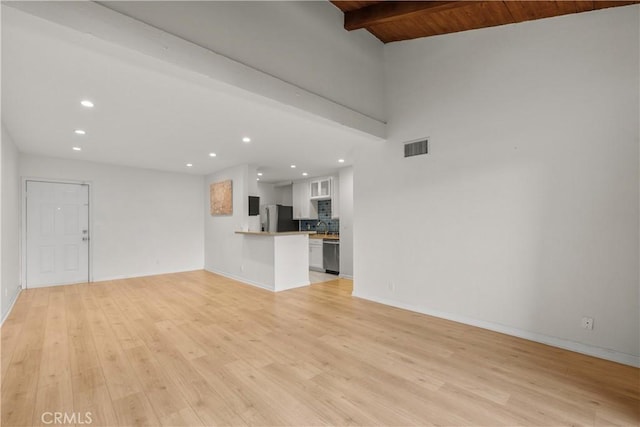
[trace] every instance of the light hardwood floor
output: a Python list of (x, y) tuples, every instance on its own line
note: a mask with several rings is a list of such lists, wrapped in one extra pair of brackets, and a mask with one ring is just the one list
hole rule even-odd
[(338, 280), (275, 294), (202, 271), (24, 291), (2, 329), (2, 426), (40, 425), (43, 412), (91, 413), (93, 425), (360, 425), (639, 425), (639, 370), (528, 341), (351, 297), (351, 281)]
[(337, 275), (330, 274), (317, 271), (310, 270), (309, 273), (309, 279), (311, 284), (319, 283), (324, 282), (335, 280), (339, 278)]

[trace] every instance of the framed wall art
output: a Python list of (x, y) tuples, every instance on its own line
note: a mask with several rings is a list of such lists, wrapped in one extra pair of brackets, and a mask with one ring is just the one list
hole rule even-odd
[(232, 179), (210, 184), (210, 212), (212, 216), (218, 216), (233, 215), (233, 190)]

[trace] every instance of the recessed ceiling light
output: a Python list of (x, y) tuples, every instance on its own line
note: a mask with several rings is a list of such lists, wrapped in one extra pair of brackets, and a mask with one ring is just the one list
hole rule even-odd
[(263, 176), (263, 173), (262, 172), (258, 172), (257, 175), (259, 176)]
[(80, 151), (82, 150), (81, 147), (73, 147), (71, 148), (75, 151)]
[(296, 168), (296, 165), (293, 164), (289, 167), (293, 168)]
[(187, 167), (191, 167), (194, 165), (191, 163), (187, 163), (186, 165)]
[(260, 178), (256, 178), (257, 181), (260, 181)]
[(304, 176), (308, 176), (308, 173), (307, 172), (303, 172), (302, 175)]
[(243, 137), (242, 140), (243, 142), (247, 143), (251, 142), (251, 138), (247, 137)]
[(216, 153), (212, 152), (210, 152), (209, 155), (211, 157), (216, 157), (217, 155)]
[(77, 129), (73, 131), (75, 132), (73, 133), (80, 135), (85, 135), (86, 133), (87, 132), (81, 129)]
[(90, 108), (94, 107), (94, 103), (89, 100), (82, 100), (81, 103), (81, 105), (85, 107)]
[(338, 161), (339, 163), (343, 163), (346, 161), (343, 159), (339, 159)]

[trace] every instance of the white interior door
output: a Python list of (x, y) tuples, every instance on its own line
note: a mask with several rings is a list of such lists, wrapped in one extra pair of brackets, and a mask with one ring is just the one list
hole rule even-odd
[(89, 282), (89, 185), (31, 181), (27, 181), (26, 220), (26, 283), (28, 288), (85, 282)]

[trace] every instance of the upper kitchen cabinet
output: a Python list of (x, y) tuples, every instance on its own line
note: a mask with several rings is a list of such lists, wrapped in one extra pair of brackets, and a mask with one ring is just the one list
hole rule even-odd
[(293, 183), (292, 189), (293, 207), (293, 218), (297, 220), (302, 219), (318, 219), (317, 204), (312, 203), (311, 198), (311, 188), (309, 182), (305, 181), (306, 182)]
[(310, 196), (311, 200), (317, 200), (330, 199), (332, 195), (332, 179), (333, 178), (329, 177), (316, 180), (312, 180), (310, 184)]

